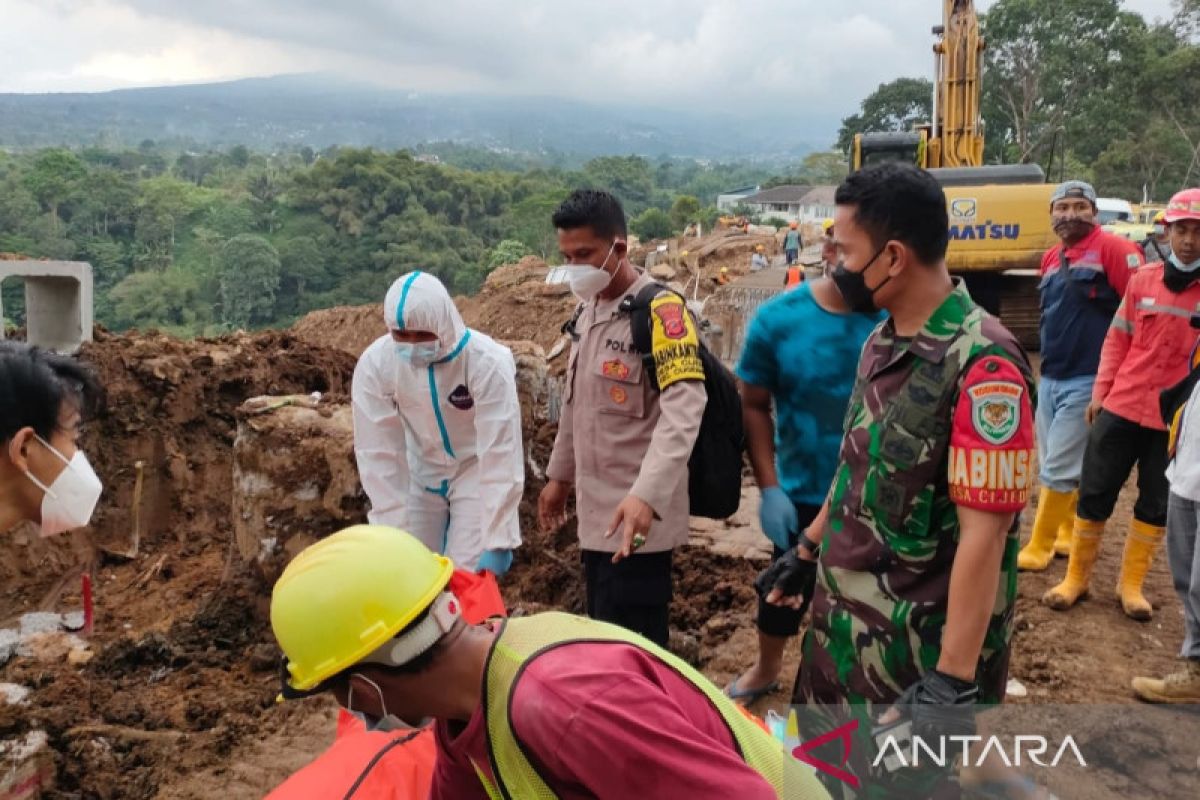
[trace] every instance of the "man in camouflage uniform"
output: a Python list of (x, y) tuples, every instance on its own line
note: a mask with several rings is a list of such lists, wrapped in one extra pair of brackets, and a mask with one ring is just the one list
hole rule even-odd
[(827, 776), (829, 788), (871, 797), (953, 797), (958, 789), (941, 775), (909, 770), (886, 773), (870, 768), (879, 751), (872, 732), (891, 703), (910, 721), (913, 733), (936, 745), (938, 736), (974, 734), (974, 705), (1001, 702), (1005, 691), (1016, 589), (1018, 540), (1013, 524), (1033, 485), (1033, 375), (1028, 359), (1012, 335), (972, 301), (964, 286), (950, 278), (944, 263), (948, 228), (943, 191), (932, 176), (908, 164), (874, 165), (851, 176), (838, 188), (835, 238), (840, 260), (832, 275), (850, 306), (862, 312), (878, 306), (892, 314), (865, 344), (846, 418), (839, 465), (827, 503), (800, 542), (760, 577), (759, 588), (773, 602), (795, 603), (812, 594), (812, 623), (804, 641), (797, 702), (802, 741), (857, 721), (849, 757), (825, 751), (833, 765), (842, 762), (862, 786)]

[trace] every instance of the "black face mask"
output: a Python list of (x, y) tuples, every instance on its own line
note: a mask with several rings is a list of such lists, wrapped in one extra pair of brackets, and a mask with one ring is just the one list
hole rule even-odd
[(1058, 236), (1065, 241), (1080, 241), (1091, 233), (1096, 226), (1094, 220), (1075, 217), (1053, 217), (1052, 222), (1053, 229)]
[(1174, 258), (1168, 258), (1165, 263), (1164, 274), (1164, 283), (1171, 292), (1178, 294), (1189, 288), (1196, 280), (1200, 279), (1200, 270), (1186, 272), (1178, 268)]
[(857, 272), (849, 271), (845, 266), (843, 261), (839, 261), (830, 275), (840, 293), (852, 312), (863, 313), (872, 313), (879, 310), (874, 301), (874, 295), (892, 279), (890, 275), (881, 283), (873, 289), (867, 287), (865, 279), (865, 273), (876, 261), (886, 248), (886, 243), (872, 258), (863, 269)]

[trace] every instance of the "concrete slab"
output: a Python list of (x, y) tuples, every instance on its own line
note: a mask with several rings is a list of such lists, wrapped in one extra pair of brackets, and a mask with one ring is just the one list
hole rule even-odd
[[(46, 261), (25, 260), (21, 261), (0, 261), (0, 283), (9, 278), (23, 278), (25, 283), (26, 317), (26, 338), (29, 343), (50, 350), (63, 353), (75, 353), (84, 341), (91, 341), (93, 325), (93, 277), (91, 264), (84, 262)], [(0, 303), (0, 338), (4, 337), (4, 324), (3, 308)]]

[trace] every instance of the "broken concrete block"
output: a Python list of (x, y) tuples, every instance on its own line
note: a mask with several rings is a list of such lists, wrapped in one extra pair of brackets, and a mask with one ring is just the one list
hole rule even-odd
[[(61, 353), (75, 353), (84, 341), (91, 341), (93, 337), (93, 277), (91, 265), (85, 262), (14, 260), (0, 262), (0, 282), (13, 277), (25, 279), (26, 339), (31, 344)], [(0, 339), (4, 338), (3, 308), (0, 304)]]
[(268, 586), (274, 582), (290, 558), (304, 546), (345, 527), (365, 521), (367, 500), (360, 486), (354, 457), (352, 415), (349, 405), (304, 396), (252, 398), (238, 409), (238, 431), (234, 446), (232, 515), (237, 548), (243, 560), (251, 564)]

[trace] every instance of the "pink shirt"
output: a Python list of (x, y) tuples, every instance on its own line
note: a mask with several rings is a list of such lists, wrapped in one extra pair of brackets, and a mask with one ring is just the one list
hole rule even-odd
[[(658, 798), (775, 800), (776, 795), (769, 783), (743, 760), (722, 717), (700, 691), (646, 651), (626, 644), (589, 642), (564, 645), (537, 657), (527, 667), (517, 686), (513, 707), (513, 727), (535, 769), (553, 792), (564, 800), (591, 798)], [(430, 797), (439, 800), (488, 799), (472, 765), (472, 759), (490, 777), (483, 709), (478, 708), (458, 737), (452, 737), (446, 722), (436, 724), (438, 760)]]

